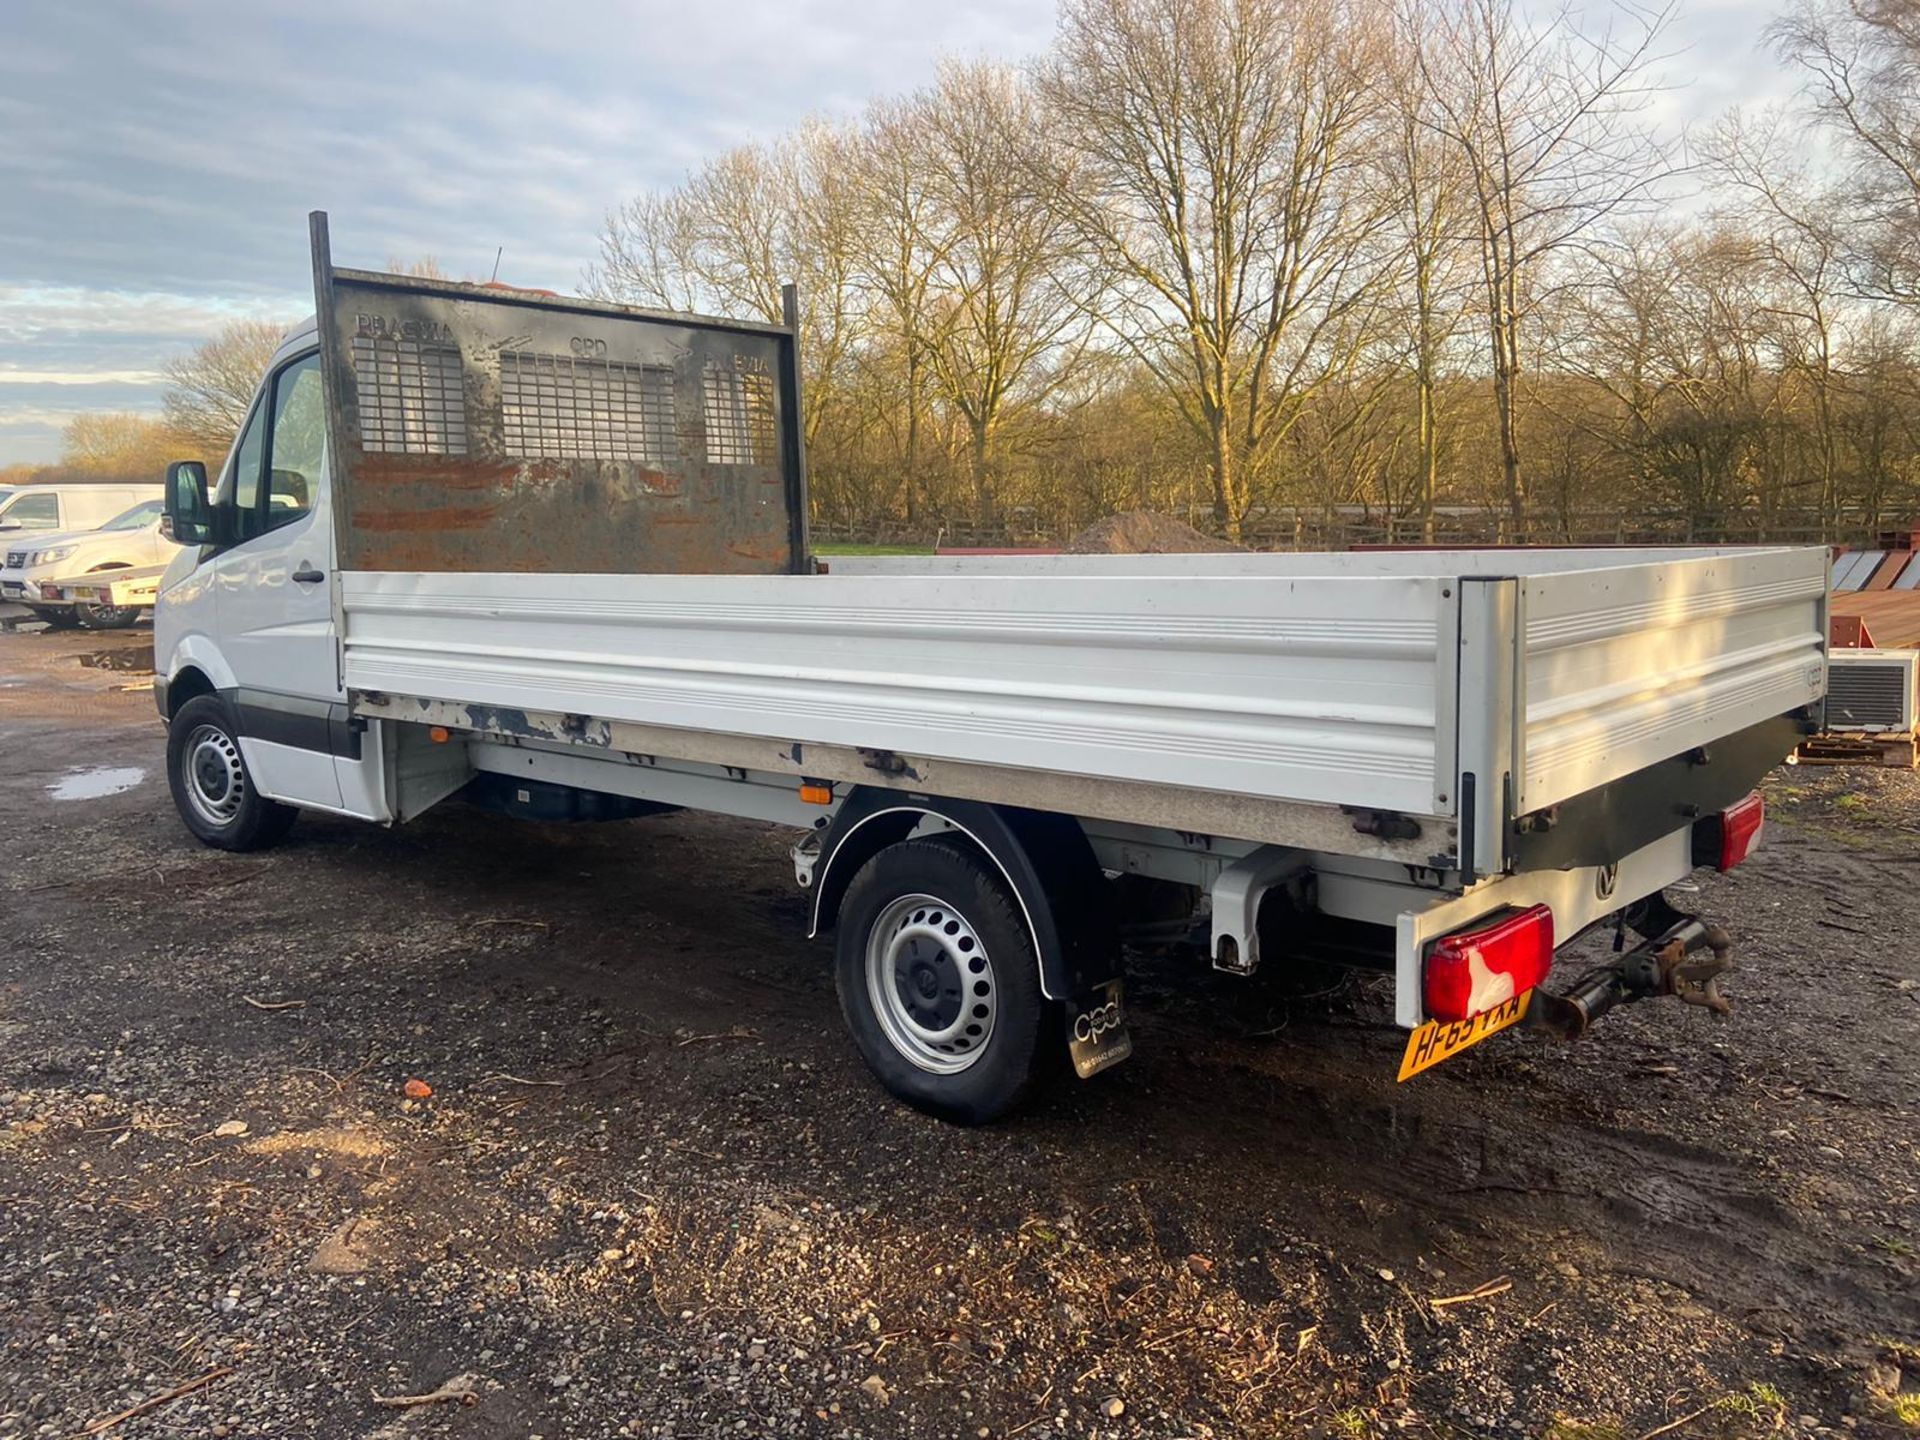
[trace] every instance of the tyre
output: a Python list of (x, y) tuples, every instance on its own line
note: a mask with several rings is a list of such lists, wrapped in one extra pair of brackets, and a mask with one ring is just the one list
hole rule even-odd
[(30, 606), (31, 612), (53, 629), (71, 629), (76, 623), (70, 607)]
[(1053, 1010), (1040, 991), (1037, 958), (1023, 914), (1004, 882), (976, 853), (948, 840), (898, 842), (879, 852), (855, 875), (841, 906), (836, 941), (836, 984), (844, 1016), (869, 1067), (889, 1093), (926, 1112), (962, 1124), (984, 1124), (1005, 1114), (1027, 1096), (1059, 1036), (1047, 1026)]
[(217, 697), (203, 694), (182, 705), (169, 723), (167, 762), (169, 785), (176, 807), (188, 829), (206, 845), (230, 851), (248, 851), (268, 848), (284, 837), (297, 816), (297, 810), (261, 795), (252, 783), (224, 707)]
[[(76, 603), (72, 608), (73, 622), (82, 628), (92, 630), (128, 628), (137, 622), (140, 612), (138, 607)], [(105, 565), (90, 573), (96, 574), (126, 567), (119, 565)]]
[(74, 623), (81, 628), (90, 630), (129, 629), (137, 623), (140, 613), (139, 607), (100, 605), (77, 603), (74, 607)]

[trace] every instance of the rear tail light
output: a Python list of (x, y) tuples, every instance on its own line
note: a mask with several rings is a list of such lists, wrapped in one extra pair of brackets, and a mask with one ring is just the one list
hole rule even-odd
[(1458, 1022), (1492, 1009), (1541, 983), (1551, 967), (1554, 948), (1553, 912), (1543, 904), (1505, 917), (1484, 927), (1443, 937), (1429, 951), (1424, 965), (1424, 1001), (1428, 1019)]
[(1712, 865), (1723, 873), (1743, 862), (1759, 845), (1764, 829), (1764, 801), (1757, 790), (1720, 814), (1706, 817), (1696, 822), (1693, 834), (1693, 859), (1696, 866)]

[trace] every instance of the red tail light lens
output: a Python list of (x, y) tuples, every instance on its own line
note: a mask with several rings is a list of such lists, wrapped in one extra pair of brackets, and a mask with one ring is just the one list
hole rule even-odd
[(1758, 846), (1763, 835), (1765, 816), (1763, 799), (1757, 790), (1720, 814), (1706, 817), (1695, 823), (1693, 844), (1695, 866), (1714, 865), (1720, 872), (1726, 872), (1743, 862)]
[(1428, 954), (1424, 965), (1424, 1003), (1428, 1019), (1458, 1022), (1484, 1012), (1541, 983), (1551, 967), (1554, 948), (1554, 922), (1551, 910), (1542, 904), (1506, 917), (1486, 927), (1449, 935), (1436, 942)]
[(1756, 791), (1722, 814), (1722, 846), (1718, 869), (1726, 871), (1743, 862), (1758, 845), (1763, 834), (1765, 818), (1763, 797)]

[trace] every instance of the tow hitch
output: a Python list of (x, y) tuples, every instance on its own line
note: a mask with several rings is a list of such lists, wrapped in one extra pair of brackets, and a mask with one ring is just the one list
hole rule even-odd
[(1676, 910), (1659, 901), (1661, 930), (1622, 956), (1585, 974), (1564, 995), (1537, 989), (1528, 1013), (1528, 1026), (1546, 1030), (1570, 1041), (1584, 1035), (1594, 1022), (1617, 1005), (1649, 997), (1673, 996), (1723, 1015), (1731, 1013), (1731, 1003), (1718, 990), (1719, 977), (1733, 968), (1731, 936), (1722, 928)]

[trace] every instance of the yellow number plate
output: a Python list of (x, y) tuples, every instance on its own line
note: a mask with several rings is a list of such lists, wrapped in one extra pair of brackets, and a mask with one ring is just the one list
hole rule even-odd
[(1410, 1034), (1398, 1078), (1402, 1082), (1477, 1044), (1488, 1037), (1520, 1022), (1527, 1013), (1532, 990), (1528, 990), (1489, 1011), (1460, 1022), (1430, 1021)]

